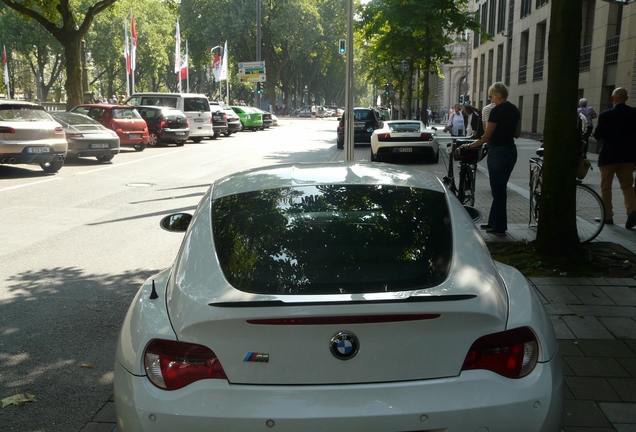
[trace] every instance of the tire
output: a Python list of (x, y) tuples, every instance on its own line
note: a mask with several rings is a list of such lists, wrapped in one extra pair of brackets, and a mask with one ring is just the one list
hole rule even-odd
[(99, 155), (101, 156), (97, 156), (96, 159), (101, 162), (107, 162), (111, 161), (114, 157), (114, 155)]
[(64, 160), (60, 161), (55, 161), (44, 163), (40, 163), (40, 165), (43, 171), (47, 173), (56, 173), (61, 169), (64, 164)]
[(195, 137), (191, 138), (194, 143), (200, 143), (202, 141), (203, 137)]
[(184, 146), (185, 142), (186, 141), (177, 141), (176, 144), (176, 146), (180, 147)]
[(435, 154), (432, 159), (432, 162), (436, 164), (439, 162), (439, 149)]
[(377, 155), (372, 152), (374, 151), (371, 151), (370, 160), (372, 162), (376, 162), (378, 160)]
[(161, 143), (161, 139), (160, 138), (156, 133), (152, 132), (150, 132), (149, 135), (148, 146), (155, 146), (160, 144)]
[(231, 132), (224, 132), (223, 135), (227, 137), (231, 135)]
[(133, 146), (135, 151), (140, 152), (144, 150), (146, 148), (146, 144), (137, 144)]
[(241, 125), (240, 130), (241, 132), (245, 130), (245, 126), (243, 122), (241, 120)]
[(212, 140), (216, 140), (218, 137), (219, 136), (216, 131), (215, 131), (213, 135), (210, 137)]
[(589, 186), (578, 184), (576, 186), (576, 198), (575, 207), (577, 231), (580, 243), (586, 243), (591, 241), (599, 235), (603, 228), (605, 223), (605, 209), (602, 201), (599, 195), (593, 190)]

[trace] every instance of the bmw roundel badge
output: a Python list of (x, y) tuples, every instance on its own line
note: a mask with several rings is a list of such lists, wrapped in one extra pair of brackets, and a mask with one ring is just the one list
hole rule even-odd
[(337, 359), (343, 360), (349, 360), (357, 354), (359, 349), (359, 342), (357, 337), (353, 334), (349, 332), (339, 332), (333, 336), (330, 342), (330, 349), (332, 353)]

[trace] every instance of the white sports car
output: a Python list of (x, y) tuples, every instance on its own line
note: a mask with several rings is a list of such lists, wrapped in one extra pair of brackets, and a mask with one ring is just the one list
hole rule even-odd
[(161, 225), (168, 230), (188, 230), (173, 266), (146, 280), (134, 299), (123, 324), (117, 347), (115, 370), (115, 402), (118, 431), (278, 431), (282, 432), (421, 431), (560, 431), (563, 405), (563, 378), (559, 348), (551, 322), (531, 284), (516, 269), (494, 262), (470, 215), (436, 177), (410, 168), (358, 163), (276, 165), (236, 174), (214, 181), (193, 216), (183, 213), (166, 216)]
[(382, 122), (382, 127), (375, 130), (371, 136), (371, 161), (385, 160), (389, 158), (422, 156), (434, 163), (437, 163), (439, 159), (439, 147), (432, 138), (435, 131), (434, 129), (426, 128), (422, 121), (415, 120), (387, 120)]

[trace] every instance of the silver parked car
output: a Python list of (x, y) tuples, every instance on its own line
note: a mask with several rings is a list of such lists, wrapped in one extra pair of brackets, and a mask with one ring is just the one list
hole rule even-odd
[(111, 161), (120, 151), (120, 140), (116, 132), (105, 127), (95, 120), (87, 116), (80, 114), (64, 112), (57, 112), (51, 114), (54, 119), (63, 126), (68, 144), (68, 157), (94, 157), (99, 161), (104, 162)]
[(1, 100), (0, 105), (0, 164), (39, 164), (46, 173), (54, 173), (61, 169), (67, 154), (68, 145), (62, 126), (47, 113), (41, 105), (23, 101), (11, 100)]

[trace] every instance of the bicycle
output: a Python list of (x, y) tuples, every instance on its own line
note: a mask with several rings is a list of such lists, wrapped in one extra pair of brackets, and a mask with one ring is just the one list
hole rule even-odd
[[(483, 159), (487, 153), (487, 146), (477, 149), (460, 148), (462, 145), (474, 142), (476, 140), (463, 138), (452, 138), (452, 142), (447, 144), (448, 162), (447, 175), (441, 180), (460, 201), (463, 205), (474, 206), (475, 200), (475, 189), (476, 183), (477, 163)], [(454, 160), (460, 161), (458, 186), (456, 186), (454, 171)]]
[[(576, 202), (575, 207), (577, 231), (580, 243), (587, 243), (591, 241), (599, 235), (603, 228), (605, 223), (605, 209), (600, 196), (591, 188), (578, 182), (576, 186)], [(530, 226), (533, 218), (538, 224), (539, 216), (539, 207), (541, 191), (543, 160), (543, 147), (536, 151), (538, 157), (533, 157), (529, 158), (529, 166), (530, 170), (529, 183), (530, 192), (529, 201), (529, 219), (528, 226)]]

